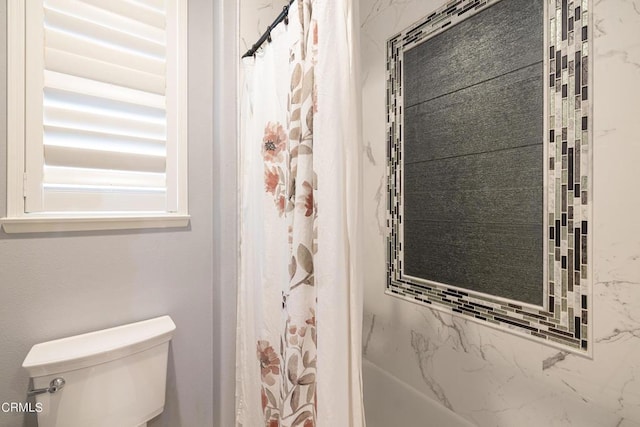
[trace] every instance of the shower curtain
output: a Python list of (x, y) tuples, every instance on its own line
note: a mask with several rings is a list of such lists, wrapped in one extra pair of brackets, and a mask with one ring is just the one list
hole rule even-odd
[(351, 0), (296, 0), (289, 9), (287, 26), (283, 22), (272, 30), (270, 41), (254, 58), (244, 59), (244, 92), (241, 116), (241, 230), (240, 279), (238, 295), (236, 393), (237, 425), (247, 427), (357, 427), (364, 426), (361, 379), (361, 341), (362, 285), (360, 251), (361, 201), (361, 142), (359, 136), (359, 116), (355, 29), (355, 6)]

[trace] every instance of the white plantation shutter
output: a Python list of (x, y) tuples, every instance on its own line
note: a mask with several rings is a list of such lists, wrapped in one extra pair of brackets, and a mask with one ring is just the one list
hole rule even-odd
[(178, 211), (181, 185), (178, 169), (185, 161), (179, 147), (184, 134), (180, 126), (184, 112), (179, 109), (180, 59), (178, 48), (183, 34), (179, 34), (178, 0), (29, 0), (25, 2), (26, 12), (25, 200), (25, 212), (84, 212), (88, 213), (129, 212), (165, 213)]

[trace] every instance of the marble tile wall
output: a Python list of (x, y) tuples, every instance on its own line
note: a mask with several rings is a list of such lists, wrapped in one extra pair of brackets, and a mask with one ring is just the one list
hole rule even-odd
[[(385, 295), (385, 166), (386, 162), (385, 121), (386, 39), (442, 5), (441, 0), (360, 0), (363, 97), (363, 125), (365, 168), (366, 255), (365, 318), (363, 336), (364, 358), (395, 378), (478, 426), (625, 426), (640, 426), (640, 220), (640, 192), (636, 189), (640, 178), (640, 123), (637, 119), (640, 100), (640, 0), (596, 0), (592, 6), (593, 20), (594, 83), (592, 101), (594, 106), (593, 237), (593, 359), (582, 357)], [(365, 392), (375, 393), (378, 401), (386, 388), (368, 388), (365, 376)], [(416, 414), (414, 426), (424, 426), (424, 417)], [(370, 417), (368, 427), (379, 427), (374, 417)], [(413, 419), (404, 412), (403, 419)]]

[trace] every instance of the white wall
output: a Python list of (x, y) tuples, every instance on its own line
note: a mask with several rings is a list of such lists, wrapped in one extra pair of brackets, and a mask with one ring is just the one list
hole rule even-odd
[(239, 0), (240, 30), (240, 48), (241, 54), (244, 54), (258, 39), (266, 30), (267, 26), (271, 25), (273, 21), (280, 13), (285, 5), (289, 4), (289, 0)]
[[(190, 228), (165, 231), (144, 231), (8, 235), (0, 232), (0, 402), (25, 401), (29, 379), (21, 364), (31, 346), (39, 342), (167, 314), (173, 318), (177, 326), (169, 357), (166, 411), (149, 426), (191, 427), (229, 426), (233, 416), (235, 269), (235, 134), (236, 6), (234, 1), (190, 0), (189, 8), (189, 207), (192, 218)], [(0, 171), (5, 171), (6, 152), (6, 3), (0, 3)], [(0, 413), (0, 427), (35, 426), (35, 416)], [(5, 213), (6, 175), (0, 172), (0, 215)]]
[(213, 58), (213, 219), (213, 310), (214, 314), (213, 333), (214, 350), (213, 359), (213, 427), (232, 427), (235, 423), (235, 350), (236, 316), (237, 268), (239, 254), (238, 229), (238, 182), (237, 178), (238, 136), (237, 132), (239, 51), (238, 47), (239, 3), (235, 0), (221, 0), (213, 2), (213, 24), (214, 40), (212, 50), (205, 43), (200, 47), (194, 47), (193, 52), (202, 52), (205, 56), (212, 52)]
[[(384, 295), (385, 279), (385, 80), (385, 40), (442, 5), (443, 0), (360, 0), (365, 153), (365, 181), (367, 269), (365, 297), (364, 358), (427, 399), (433, 399), (478, 426), (594, 426), (640, 426), (640, 224), (639, 220), (640, 138), (640, 0), (615, 0), (594, 2), (594, 36), (595, 62), (593, 95), (594, 109), (594, 260), (594, 296), (593, 300), (594, 360), (563, 353), (556, 349)], [(398, 399), (388, 390), (400, 390), (396, 384), (380, 388), (377, 377), (367, 376), (365, 371), (365, 403), (369, 427), (385, 427), (375, 414), (376, 403)], [(408, 427), (432, 425), (422, 412), (405, 409), (397, 412), (396, 423)], [(415, 394), (407, 394), (408, 398), (415, 400)]]

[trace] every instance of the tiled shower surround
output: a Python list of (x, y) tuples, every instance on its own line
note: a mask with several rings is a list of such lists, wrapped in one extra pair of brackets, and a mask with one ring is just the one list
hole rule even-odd
[[(555, 347), (540, 339), (527, 339), (449, 311), (435, 310), (433, 304), (415, 303), (386, 295), (387, 285), (387, 136), (386, 121), (387, 41), (420, 19), (442, 6), (443, 0), (360, 0), (363, 95), (364, 187), (365, 290), (363, 352), (367, 368), (364, 375), (365, 399), (368, 427), (385, 427), (390, 425), (421, 426), (434, 418), (433, 401), (479, 427), (527, 427), (640, 427), (640, 223), (637, 219), (640, 203), (637, 185), (640, 180), (640, 119), (640, 0), (594, 1), (588, 4), (590, 66), (587, 77), (593, 81), (586, 95), (594, 114), (587, 123), (590, 138), (588, 146), (592, 162), (588, 198), (592, 213), (587, 230), (590, 246), (588, 261), (592, 293), (587, 302), (590, 358), (567, 350), (568, 346)], [(574, 21), (574, 43), (583, 36)], [(567, 96), (575, 103), (575, 97), (569, 90), (569, 76), (567, 71)], [(541, 142), (549, 149), (548, 129)], [(384, 374), (377, 383), (375, 373), (379, 369)], [(549, 233), (548, 226), (543, 239), (550, 245)], [(457, 425), (444, 421), (433, 425)], [(552, 74), (547, 64), (545, 76)]]
[[(593, 293), (589, 305), (592, 360), (548, 345), (539, 340), (529, 340), (470, 320), (470, 316), (456, 316), (424, 304), (414, 304), (386, 295), (386, 216), (387, 156), (385, 91), (387, 78), (386, 41), (443, 4), (442, 0), (360, 0), (361, 77), (363, 86), (364, 224), (364, 308), (363, 353), (366, 365), (386, 373), (377, 383), (371, 369), (365, 369), (364, 380), (367, 427), (451, 425), (455, 422), (438, 422), (438, 412), (430, 409), (435, 405), (480, 427), (640, 427), (640, 229), (637, 184), (640, 180), (640, 121), (637, 113), (640, 109), (640, 0), (607, 0), (592, 3), (589, 12), (594, 23), (589, 30), (593, 84), (588, 93), (595, 114), (588, 124), (593, 136), (590, 148), (593, 154), (592, 194), (593, 214), (587, 234), (593, 239), (591, 264)], [(256, 40), (285, 4), (286, 0), (242, 0), (243, 50)]]
[(547, 255), (545, 282), (540, 284), (540, 292), (544, 292), (544, 306), (539, 307), (445, 285), (403, 276), (402, 182), (403, 162), (401, 157), (403, 117), (402, 105), (403, 95), (402, 80), (403, 52), (433, 36), (467, 17), (495, 4), (501, 0), (461, 0), (448, 3), (388, 41), (387, 46), (387, 73), (388, 213), (387, 264), (388, 268), (387, 293), (414, 302), (423, 304), (537, 340), (580, 354), (590, 354), (591, 326), (589, 313), (591, 302), (590, 229), (591, 195), (591, 126), (592, 118), (589, 95), (590, 81), (590, 14), (589, 1), (547, 0), (545, 15), (546, 26), (544, 67), (548, 69), (545, 87), (546, 119), (545, 134), (539, 137), (545, 140), (545, 174), (546, 206), (545, 251)]

